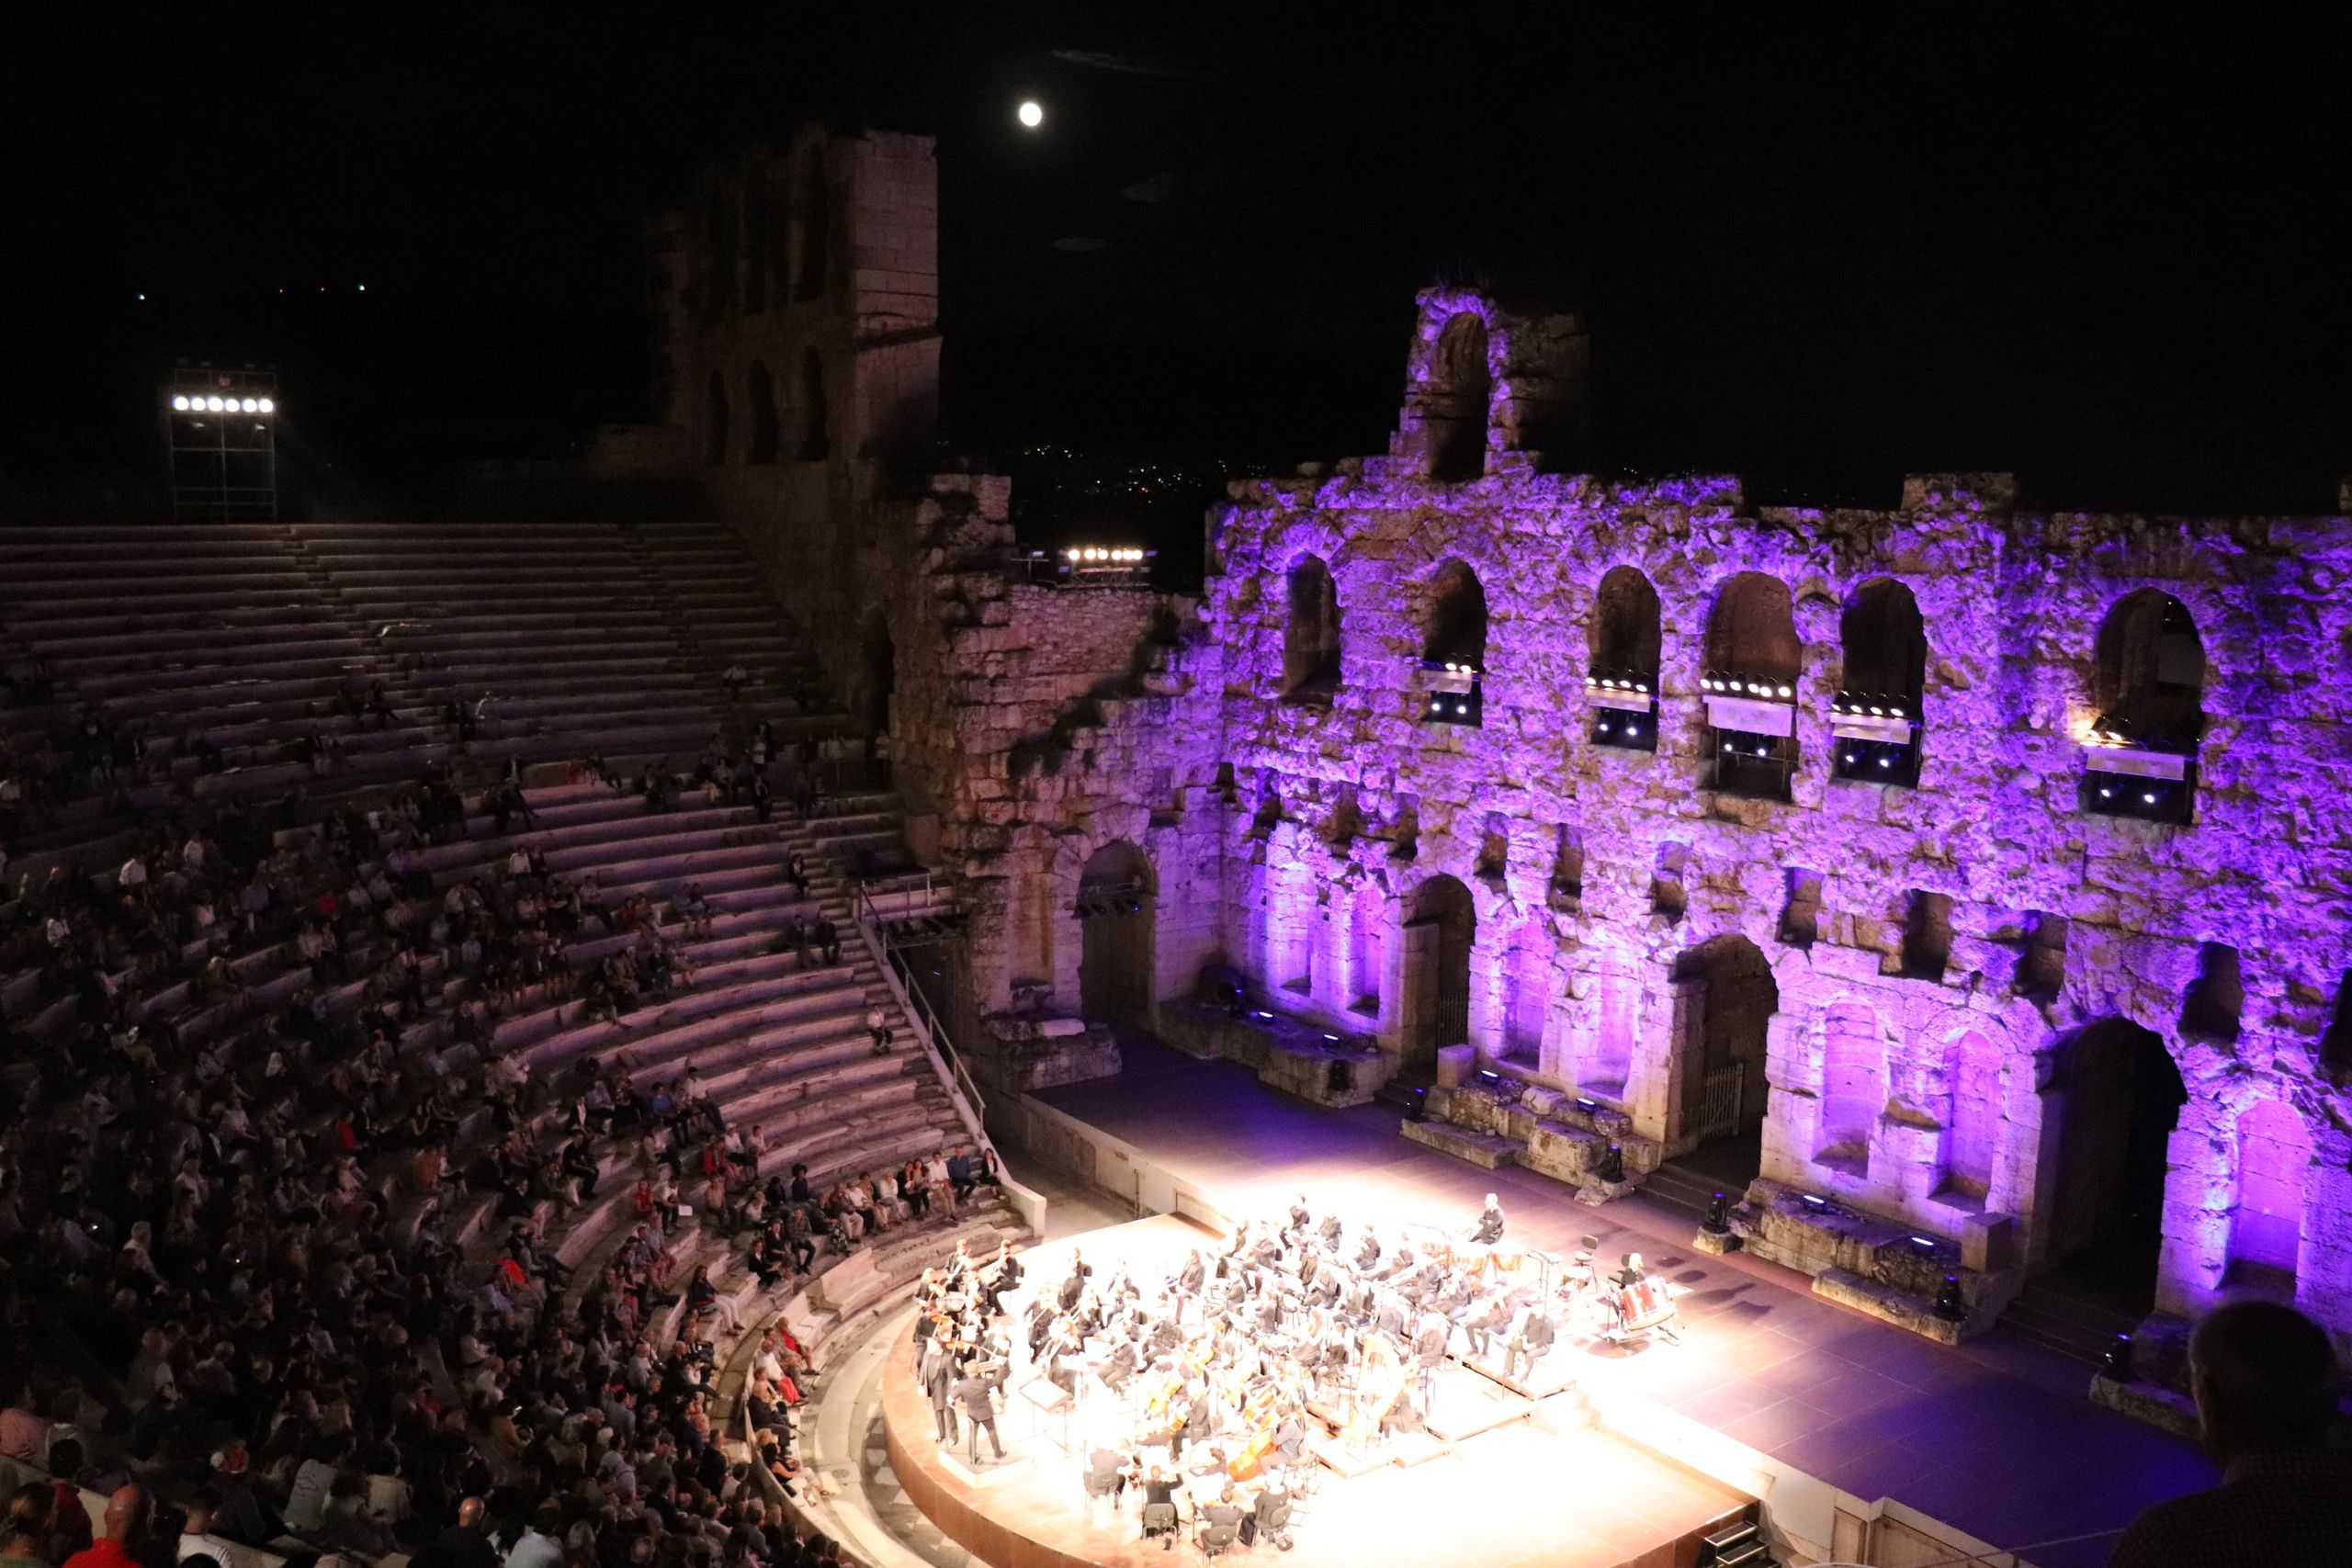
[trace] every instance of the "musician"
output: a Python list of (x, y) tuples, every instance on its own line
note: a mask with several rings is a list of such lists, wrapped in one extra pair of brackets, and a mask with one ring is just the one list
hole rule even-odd
[(1183, 1445), (1187, 1441), (1201, 1442), (1213, 1436), (1216, 1430), (1217, 1419), (1214, 1396), (1204, 1383), (1189, 1389), (1185, 1397), (1183, 1421), (1170, 1435), (1170, 1460), (1180, 1461)]
[(1353, 1258), (1353, 1266), (1358, 1273), (1371, 1273), (1382, 1258), (1382, 1249), (1375, 1228), (1367, 1224)]
[(1611, 1275), (1611, 1282), (1621, 1287), (1629, 1287), (1641, 1283), (1647, 1277), (1640, 1253), (1629, 1251), (1621, 1255), (1621, 1268)]
[(1505, 1217), (1497, 1194), (1491, 1192), (1486, 1195), (1484, 1208), (1471, 1235), (1471, 1239), (1475, 1244), (1491, 1246), (1500, 1243), (1505, 1230)]
[(1039, 1357), (1051, 1333), (1057, 1316), (1054, 1298), (1041, 1294), (1030, 1303), (1027, 1311), (1026, 1337), (1030, 1357), (1034, 1360)]
[(1115, 1345), (1098, 1373), (1100, 1380), (1114, 1396), (1121, 1396), (1137, 1371), (1138, 1359), (1135, 1344), (1130, 1340), (1122, 1337)]
[(1467, 1312), (1462, 1321), (1474, 1357), (1482, 1360), (1486, 1359), (1490, 1337), (1506, 1332), (1511, 1325), (1512, 1314), (1507, 1298), (1499, 1292), (1489, 1297), (1482, 1308)]
[(988, 1273), (980, 1293), (983, 1308), (989, 1316), (1001, 1315), (1001, 1296), (1018, 1286), (1023, 1277), (1024, 1271), (1019, 1260), (1012, 1255), (1009, 1242), (1001, 1243), (998, 1257)]
[(1540, 1306), (1530, 1309), (1517, 1323), (1505, 1349), (1503, 1377), (1516, 1382), (1522, 1376), (1520, 1362), (1524, 1361), (1524, 1374), (1531, 1375), (1538, 1360), (1551, 1349), (1555, 1338), (1555, 1325), (1553, 1319)]
[(1412, 1347), (1417, 1362), (1425, 1373), (1431, 1371), (1443, 1360), (1451, 1328), (1449, 1321), (1434, 1311), (1422, 1315)]
[(1317, 1235), (1324, 1252), (1336, 1258), (1340, 1249), (1343, 1234), (1343, 1224), (1337, 1213), (1326, 1215), (1318, 1226)]
[(1140, 1485), (1144, 1506), (1148, 1508), (1156, 1505), (1175, 1506), (1179, 1492), (1179, 1483), (1165, 1476), (1159, 1465), (1152, 1465)]
[(1326, 1268), (1317, 1272), (1314, 1281), (1306, 1292), (1305, 1299), (1307, 1306), (1329, 1309), (1340, 1299), (1341, 1284), (1337, 1269)]
[(1199, 1248), (1192, 1248), (1171, 1284), (1170, 1312), (1174, 1320), (1181, 1322), (1190, 1303), (1201, 1293), (1206, 1276), (1206, 1267)]
[(1392, 1292), (1382, 1292), (1372, 1311), (1372, 1327), (1392, 1338), (1400, 1340), (1405, 1337), (1406, 1305), (1403, 1298)]
[(934, 1337), (923, 1351), (919, 1378), (935, 1416), (936, 1439), (943, 1449), (951, 1449), (957, 1439), (957, 1425), (954, 1403), (958, 1382), (957, 1362), (945, 1339)]
[(1066, 1394), (1074, 1399), (1077, 1393), (1077, 1371), (1068, 1364), (1069, 1358), (1079, 1355), (1081, 1339), (1070, 1319), (1065, 1316), (1054, 1324), (1045, 1346), (1045, 1377)]
[(997, 1429), (994, 1400), (997, 1384), (978, 1375), (968, 1373), (956, 1384), (956, 1398), (963, 1406), (969, 1435), (969, 1460), (977, 1464), (979, 1435), (985, 1429), (997, 1460), (1004, 1458), (1004, 1450)]
[(1311, 1222), (1311, 1217), (1306, 1195), (1301, 1193), (1294, 1201), (1289, 1211), (1289, 1229), (1295, 1236), (1303, 1238)]
[(1074, 1308), (1086, 1289), (1086, 1281), (1094, 1272), (1092, 1266), (1084, 1262), (1078, 1249), (1073, 1247), (1070, 1272), (1062, 1283), (1058, 1294), (1058, 1309), (1066, 1314)]
[(1385, 1263), (1373, 1273), (1374, 1278), (1385, 1281), (1399, 1278), (1409, 1273), (1420, 1266), (1420, 1260), (1410, 1240), (1404, 1240), (1389, 1254)]
[(1273, 1451), (1283, 1467), (1295, 1467), (1304, 1463), (1306, 1429), (1300, 1416), (1296, 1404), (1287, 1402), (1273, 1436)]
[(1204, 1536), (1207, 1528), (1221, 1527), (1235, 1530), (1237, 1537), (1245, 1513), (1238, 1504), (1235, 1486), (1229, 1480), (1221, 1489), (1218, 1499), (1200, 1511), (1200, 1522), (1204, 1528)]

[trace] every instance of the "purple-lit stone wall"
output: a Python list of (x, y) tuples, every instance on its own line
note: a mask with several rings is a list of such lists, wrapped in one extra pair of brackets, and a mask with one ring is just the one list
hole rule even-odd
[[(951, 668), (967, 775), (943, 818), (978, 899), (975, 969), (989, 1003), (1076, 1007), (1069, 897), (1088, 853), (1118, 838), (1144, 848), (1162, 883), (1158, 992), (1184, 992), (1205, 958), (1237, 964), (1283, 1010), (1428, 1063), (1449, 980), (1433, 970), (1437, 934), (1411, 918), (1424, 883), (1458, 878), (1475, 907), (1466, 1034), (1484, 1062), (1618, 1106), (1670, 1154), (1693, 1145), (1709, 1007), (1767, 1009), (1762, 1176), (1952, 1239), (2007, 1215), (2029, 1267), (2045, 1261), (2069, 1103), (2102, 1090), (2069, 1077), (2071, 1036), (2099, 1019), (2126, 1018), (2160, 1035), (2189, 1092), (2169, 1150), (2159, 1307), (2187, 1314), (2216, 1299), (2237, 1236), (2278, 1252), (2281, 1194), (2298, 1194), (2292, 1290), (2340, 1334), (2352, 1328), (2352, 1102), (2320, 1064), (2320, 1038), (2352, 957), (2344, 581), (2352, 539), (2343, 518), (2184, 519), (2019, 513), (2003, 476), (1918, 477), (1891, 512), (1750, 507), (1728, 477), (1623, 482), (1554, 471), (1514, 410), (1562, 403), (1560, 355), (1582, 338), (1555, 316), (1526, 322), (1467, 293), (1424, 294), (1399, 431), (1388, 455), (1235, 486), (1210, 523), (1211, 578), (1203, 602), (1172, 604), (1173, 634), (1052, 594), (955, 632)], [(2109, 606), (2143, 586), (2174, 594), (2194, 616), (2207, 662), (2194, 825), (2174, 828), (2078, 809), (2097, 637)], [(1803, 656), (1793, 692), (1798, 768), (1786, 804), (1707, 789), (1702, 644), (1720, 585), (1747, 570), (1787, 585)], [(1917, 788), (1833, 780), (1831, 701), (1843, 683), (1840, 609), (1874, 576), (1898, 578), (1917, 599), (1928, 646)], [(1643, 571), (1660, 599), (1660, 726), (1656, 754), (1595, 746), (1585, 693), (1597, 584), (1615, 566)], [(1476, 572), (1489, 609), (1480, 726), (1429, 724), (1423, 654), (1433, 578), (1451, 560)], [(1445, 323), (1468, 310), (1486, 321), (1491, 386), (1484, 479), (1428, 478), (1423, 411), (1453, 408), (1431, 383)], [(1340, 682), (1327, 704), (1283, 700), (1288, 570), (1309, 552), (1330, 565), (1340, 611)], [(2180, 1025), (2205, 942), (2237, 950), (2245, 991), (2234, 1039)], [(1735, 992), (1674, 973), (1679, 954), (1736, 934), (1770, 964), (1771, 988)], [(1904, 940), (1920, 892), (1948, 897), (1950, 932), (1930, 974)], [(2028, 960), (2039, 919), (2069, 921), (2054, 995)], [(2308, 1141), (2256, 1136), (2266, 1165), (2242, 1170), (2242, 1123), (2260, 1105), (2256, 1134), (2290, 1114)], [(1035, 673), (1059, 644), (1086, 649), (1064, 678)], [(1090, 663), (1096, 682), (1143, 672), (1105, 699), (1077, 676)], [(1044, 735), (1046, 770), (1007, 766)], [(1819, 902), (1792, 918), (1792, 872)]]

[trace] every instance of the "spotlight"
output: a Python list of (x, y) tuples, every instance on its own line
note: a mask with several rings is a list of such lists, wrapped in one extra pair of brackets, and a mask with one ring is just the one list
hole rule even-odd
[(190, 400), (185, 396), (175, 396), (172, 400), (172, 406), (175, 411), (186, 412), (190, 408)]
[(1577, 1097), (1574, 1101), (1577, 1108), (1589, 1113), (1596, 1111), (1600, 1108), (1597, 1100), (1584, 1097)]
[(1764, 757), (1768, 755), (1769, 750), (1768, 747), (1759, 745), (1756, 749), (1755, 754), (1758, 757)]
[(1912, 1235), (1907, 1238), (1915, 1247), (1923, 1251), (1932, 1252), (1938, 1245), (1934, 1238), (1917, 1235)]
[(1275, 1016), (1271, 1011), (1260, 1010), (1253, 1013), (1254, 1018), (1263, 1021), (1271, 1021)]
[(1719, 1236), (1727, 1234), (1729, 1203), (1728, 1196), (1720, 1190), (1713, 1194), (1702, 1227), (1706, 1234)]
[(2120, 1333), (2103, 1354), (2101, 1360), (2102, 1374), (2116, 1382), (2130, 1382), (2134, 1380), (2133, 1342), (2130, 1333)]
[(209, 396), (204, 400), (204, 406), (207, 411), (216, 412), (222, 412), (224, 408), (224, 402), (222, 399), (217, 396)]
[(1609, 721), (1604, 720), (1599, 726), (1599, 731), (1603, 734), (1612, 733), (1612, 727)]
[(241, 400), (241, 411), (249, 413), (259, 412), (256, 400), (247, 398)]
[(1881, 755), (1877, 760), (1877, 765), (1883, 769), (1891, 767), (1891, 758), (1885, 755)]
[(1941, 1321), (1955, 1323), (1962, 1321), (1966, 1314), (1959, 1277), (1955, 1275), (1946, 1275), (1937, 1295), (1933, 1307), (1934, 1315)]
[(1801, 1195), (1802, 1201), (1807, 1208), (1815, 1212), (1825, 1211), (1829, 1207), (1827, 1199), (1816, 1194), (1806, 1193)]
[(1787, 685), (1781, 685), (1777, 688), (1777, 695), (1781, 699), (1786, 700), (1793, 698), (1792, 688)]
[(1849, 750), (1842, 753), (1842, 761), (1850, 764), (1857, 761), (1857, 754)]
[(2102, 798), (2111, 798), (2114, 793), (2111, 786), (2101, 785), (2098, 793)]
[(1607, 1148), (1598, 1171), (1600, 1179), (1610, 1184), (1623, 1183), (1625, 1179), (1622, 1148), (1618, 1144), (1611, 1143)]
[(2156, 804), (2158, 797), (2154, 792), (2143, 792), (2142, 798), (2144, 805), (2152, 806)]

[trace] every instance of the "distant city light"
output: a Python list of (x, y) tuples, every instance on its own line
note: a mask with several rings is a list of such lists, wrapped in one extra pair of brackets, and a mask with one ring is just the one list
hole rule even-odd
[(1044, 117), (1044, 112), (1041, 106), (1034, 100), (1025, 100), (1018, 106), (1017, 118), (1023, 126), (1033, 130), (1041, 126)]

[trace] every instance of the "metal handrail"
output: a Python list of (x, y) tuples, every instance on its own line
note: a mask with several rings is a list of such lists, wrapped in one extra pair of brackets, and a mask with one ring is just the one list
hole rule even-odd
[(883, 938), (878, 910), (861, 880), (853, 908), (854, 921), (918, 1042), (945, 1088), (973, 1141), (989, 1155), (1001, 1188), (1032, 1231), (1043, 1235), (1046, 1199), (1012, 1179), (983, 1121), (985, 1101), (958, 1055), (954, 1053), (944, 1023), (910, 974), (902, 973), (899, 959)]

